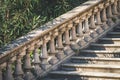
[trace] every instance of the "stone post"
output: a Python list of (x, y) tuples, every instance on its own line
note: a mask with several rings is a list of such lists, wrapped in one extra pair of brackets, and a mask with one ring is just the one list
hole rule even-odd
[[(31, 64), (30, 53), (34, 52), (33, 51), (33, 49), (31, 48), (29, 48), (26, 50), (25, 61), (24, 65), (25, 73), (24, 79), (27, 80), (35, 80), (35, 78), (31, 71), (32, 67)], [(32, 47), (33, 47), (33, 46), (32, 45)]]
[(8, 61), (7, 64), (5, 77), (5, 80), (14, 80), (14, 78), (12, 72), (12, 61)]
[(50, 65), (47, 60), (48, 59), (48, 55), (46, 43), (47, 43), (45, 39), (43, 39), (42, 49), (41, 58), (42, 58), (41, 67), (45, 70), (47, 70), (50, 66)]
[(54, 35), (51, 35), (50, 46), (50, 54), (52, 57), (51, 61), (50, 59), (50, 64), (52, 64), (52, 65), (56, 63), (57, 62), (58, 62), (57, 58), (56, 57), (57, 51), (56, 53), (55, 46), (55, 40)]
[(14, 76), (15, 74), (15, 80), (23, 80), (23, 73), (24, 75), (22, 68), (22, 62), (21, 64), (22, 55), (17, 55), (16, 62)]
[(58, 48), (57, 58), (60, 60), (64, 58), (65, 56), (63, 51), (64, 45), (63, 47), (62, 36), (62, 32), (59, 32), (58, 39), (57, 38), (58, 42), (58, 45), (57, 50)]
[(78, 25), (78, 30), (77, 28), (78, 32), (78, 37), (83, 37), (83, 33), (82, 22), (80, 21)]
[(65, 35), (65, 44), (67, 47), (70, 43), (69, 30), (70, 29), (66, 28)]
[(40, 76), (40, 73), (43, 71), (40, 66), (41, 61), (40, 60), (40, 54), (39, 56), (40, 50), (39, 51), (40, 45), (36, 44), (35, 44), (35, 48), (33, 52), (33, 58), (34, 62), (33, 60), (34, 68), (34, 72), (36, 76)]
[(94, 18), (94, 14), (92, 14), (92, 16), (90, 18), (90, 27), (91, 29), (95, 29), (96, 27)]

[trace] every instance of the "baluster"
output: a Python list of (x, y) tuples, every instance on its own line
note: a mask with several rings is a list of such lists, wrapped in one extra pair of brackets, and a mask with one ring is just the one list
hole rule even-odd
[(69, 32), (68, 27), (65, 32), (65, 44), (67, 47), (70, 43), (70, 41)]
[(25, 70), (25, 74), (24, 79), (27, 80), (35, 80), (35, 78), (33, 74), (31, 72), (32, 66), (31, 66), (30, 53), (34, 52), (33, 51), (33, 49), (32, 48), (28, 48), (26, 51), (25, 60), (24, 68)]
[(85, 45), (86, 42), (84, 42), (86, 41), (81, 38), (84, 37), (83, 30), (82, 25), (83, 27), (82, 21), (80, 21), (78, 27), (78, 34), (80, 38), (81, 36), (80, 42), (79, 40), (78, 45), (82, 47), (84, 45)]
[(86, 34), (90, 32), (89, 30), (88, 19), (87, 17), (85, 20), (84, 32), (86, 33)]
[(119, 8), (117, 8), (120, 14), (120, 0), (118, 0), (118, 6), (117, 7)]
[(72, 41), (76, 41), (77, 40), (76, 33), (76, 25), (77, 24), (73, 23), (72, 32)]
[(96, 27), (94, 17), (94, 13), (90, 18), (90, 27), (91, 29), (95, 29)]
[(48, 59), (47, 48), (46, 44), (47, 44), (46, 40), (44, 38), (43, 41), (42, 48), (42, 52), (41, 56), (42, 60), (41, 65), (42, 69), (47, 70), (50, 66), (50, 65), (47, 60)]
[(82, 22), (79, 22), (78, 27), (77, 31), (78, 29), (78, 37), (83, 37), (83, 31), (82, 26)]
[(10, 62), (7, 62), (6, 72), (5, 76), (5, 80), (14, 80), (14, 78), (12, 74), (12, 68), (11, 64), (12, 66), (12, 61), (8, 61)]
[(102, 12), (102, 16), (103, 28), (104, 30), (108, 28), (108, 25), (106, 24), (107, 20), (106, 13), (106, 8), (104, 8)]
[(62, 41), (62, 33), (60, 31), (59, 33), (57, 41), (58, 39), (58, 45), (57, 50), (58, 48), (57, 58), (60, 60), (64, 58), (65, 56), (63, 52), (63, 47), (64, 49)]
[(21, 55), (17, 55), (16, 62), (14, 76), (15, 74), (15, 80), (23, 80), (23, 73), (21, 60), (22, 56)]
[(57, 62), (58, 62), (57, 58), (56, 57), (56, 53), (57, 53), (55, 49), (55, 40), (54, 35), (51, 36), (50, 45), (50, 54), (52, 55), (52, 59), (50, 60), (50, 64), (52, 64), (52, 65), (56, 63)]
[(115, 23), (112, 21), (113, 14), (112, 16), (111, 4), (108, 6), (107, 16), (108, 14), (108, 25), (111, 26)]
[(117, 1), (115, 1), (113, 5), (113, 9), (112, 10), (115, 20), (116, 23), (119, 22), (118, 16), (119, 17), (120, 16), (117, 10)]
[(85, 21), (84, 30), (85, 33), (84, 40), (87, 42), (92, 39), (89, 34), (90, 33), (88, 21), (88, 16)]
[(2, 71), (2, 69), (0, 69), (0, 80), (3, 80)]
[(113, 5), (113, 7), (112, 11), (114, 15), (119, 15), (119, 14), (117, 10), (117, 1), (115, 1)]
[(34, 72), (36, 76), (40, 76), (40, 73), (43, 71), (40, 66), (41, 61), (40, 63), (40, 57), (39, 52), (40, 54), (39, 45), (37, 44), (36, 43), (33, 55), (33, 57), (34, 63), (33, 61), (34, 67)]
[(97, 23), (95, 24), (100, 25), (102, 24), (100, 16), (100, 9), (97, 13), (96, 20), (97, 18)]

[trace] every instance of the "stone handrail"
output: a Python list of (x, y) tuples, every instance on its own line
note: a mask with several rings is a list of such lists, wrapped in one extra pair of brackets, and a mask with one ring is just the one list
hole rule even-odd
[(55, 19), (54, 20), (49, 22), (33, 31), (29, 33), (25, 36), (21, 37), (5, 47), (1, 49), (0, 50), (0, 80), (35, 80), (40, 77), (44, 75), (49, 71), (56, 68), (58, 65), (72, 55), (76, 54), (76, 50), (78, 50), (81, 48), (90, 41), (94, 39), (110, 28), (110, 27), (119, 22), (118, 15), (119, 17), (120, 7), (120, 0), (90, 0), (68, 12)]

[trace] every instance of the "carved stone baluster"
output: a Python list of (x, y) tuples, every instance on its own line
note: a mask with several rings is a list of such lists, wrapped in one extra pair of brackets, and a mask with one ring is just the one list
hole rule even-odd
[(5, 80), (14, 80), (14, 78), (12, 74), (12, 61), (8, 61), (10, 62), (7, 62), (6, 72), (5, 76)]
[(16, 62), (14, 76), (15, 74), (15, 80), (23, 80), (23, 73), (21, 60), (22, 56), (21, 55), (17, 55)]
[(78, 25), (78, 37), (80, 37), (80, 39), (78, 43), (78, 45), (82, 47), (86, 42), (83, 40), (84, 35), (83, 32), (83, 28), (82, 27), (83, 25), (81, 20)]
[(88, 18), (86, 18), (85, 21), (84, 31), (85, 33), (86, 34), (90, 32), (88, 22)]
[(54, 35), (51, 36), (50, 45), (50, 55), (52, 55), (52, 59), (50, 60), (50, 64), (52, 64), (52, 65), (56, 63), (57, 61), (58, 63), (58, 61), (56, 57), (57, 51), (56, 53), (55, 46), (55, 40)]
[(107, 20), (106, 13), (106, 8), (104, 8), (102, 12), (102, 16), (103, 28), (104, 30), (108, 28), (108, 25), (106, 24)]
[(48, 60), (48, 55), (46, 43), (47, 45), (47, 43), (45, 39), (43, 39), (42, 49), (42, 53), (41, 56), (42, 60), (41, 65), (42, 69), (47, 70), (50, 66), (50, 65), (47, 60)]
[(117, 10), (117, 1), (115, 1), (113, 5), (112, 13), (113, 13), (115, 20), (116, 24), (119, 20), (119, 18), (118, 18), (120, 15)]
[(59, 32), (58, 39), (58, 48), (59, 48), (63, 49), (64, 45), (63, 47), (62, 37), (62, 33), (60, 32)]
[(117, 8), (120, 14), (120, 0), (118, 0)]
[(73, 41), (77, 40), (76, 31), (76, 25), (77, 24), (73, 23), (72, 32), (72, 41)]
[(83, 37), (83, 31), (82, 26), (82, 22), (79, 22), (78, 27), (77, 31), (78, 29), (78, 37)]
[(113, 7), (112, 11), (114, 15), (119, 15), (119, 14), (117, 10), (117, 1), (115, 1), (113, 5)]
[(36, 76), (40, 76), (40, 73), (43, 71), (40, 66), (41, 60), (40, 62), (40, 57), (39, 52), (40, 54), (39, 45), (37, 44), (36, 43), (35, 48), (33, 53), (33, 57), (34, 63), (33, 61), (34, 67), (34, 72)]
[(68, 27), (65, 32), (65, 44), (67, 47), (70, 43), (70, 41), (69, 32)]
[(112, 21), (113, 14), (112, 16), (111, 4), (108, 6), (107, 16), (108, 14), (108, 25), (111, 26), (115, 23)]
[(30, 53), (34, 51), (33, 50), (32, 48), (30, 49), (29, 47), (26, 51), (25, 60), (24, 66), (25, 74), (24, 79), (27, 80), (35, 80), (35, 77), (34, 76), (31, 72), (32, 67), (31, 64)]
[(94, 13), (90, 18), (90, 27), (91, 29), (95, 29), (96, 27), (94, 17)]
[(85, 35), (84, 33), (85, 37), (84, 35), (84, 40), (87, 42), (92, 39), (89, 34), (90, 32), (88, 21), (88, 16), (85, 20), (84, 31)]
[(3, 80), (2, 71), (2, 69), (0, 69), (0, 80)]
[(62, 33), (60, 31), (59, 33), (57, 41), (58, 39), (58, 45), (57, 50), (58, 48), (57, 58), (60, 60), (64, 58), (65, 56), (63, 52), (63, 47), (64, 49), (62, 41)]
[(96, 20), (97, 18), (97, 23), (95, 24), (100, 25), (102, 24), (100, 14), (100, 9), (97, 13)]

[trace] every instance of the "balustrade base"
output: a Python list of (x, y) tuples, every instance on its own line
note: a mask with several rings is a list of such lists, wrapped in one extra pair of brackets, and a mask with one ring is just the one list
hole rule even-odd
[(42, 62), (41, 66), (43, 70), (46, 70), (52, 66), (48, 63), (44, 63), (44, 65)]
[(40, 67), (39, 65), (38, 65), (34, 67), (34, 74), (37, 76), (41, 75), (39, 74), (43, 72), (43, 71)]
[(31, 72), (26, 72), (25, 75), (24, 80), (35, 80), (35, 78)]
[(87, 43), (88, 42), (93, 38), (89, 35), (87, 36), (85, 36), (84, 39)]
[(101, 26), (103, 29), (104, 30), (108, 29), (110, 27), (105, 23), (107, 22), (103, 22), (103, 25)]
[(73, 43), (70, 45), (73, 50), (76, 51), (80, 49), (80, 47), (77, 43)]
[(53, 65), (57, 63), (59, 60), (54, 56), (52, 56), (50, 61), (48, 62)]
[(94, 37), (98, 36), (97, 32), (95, 31), (93, 32), (89, 35), (93, 38), (96, 38)]
[(100, 25), (100, 26), (96, 31), (99, 35), (100, 34), (104, 31), (102, 27), (101, 27), (103, 25)]
[(55, 56), (60, 60), (61, 60), (66, 56), (63, 51), (58, 51), (57, 55)]
[(68, 55), (72, 53), (73, 52), (71, 48), (69, 47), (71, 46), (68, 46), (64, 48), (64, 51), (65, 55)]
[(86, 41), (84, 40), (80, 40), (78, 43), (79, 46), (81, 47), (86, 44)]
[(111, 26), (114, 25), (114, 21), (113, 23), (112, 18), (108, 18), (107, 24), (109, 25), (107, 26)]

